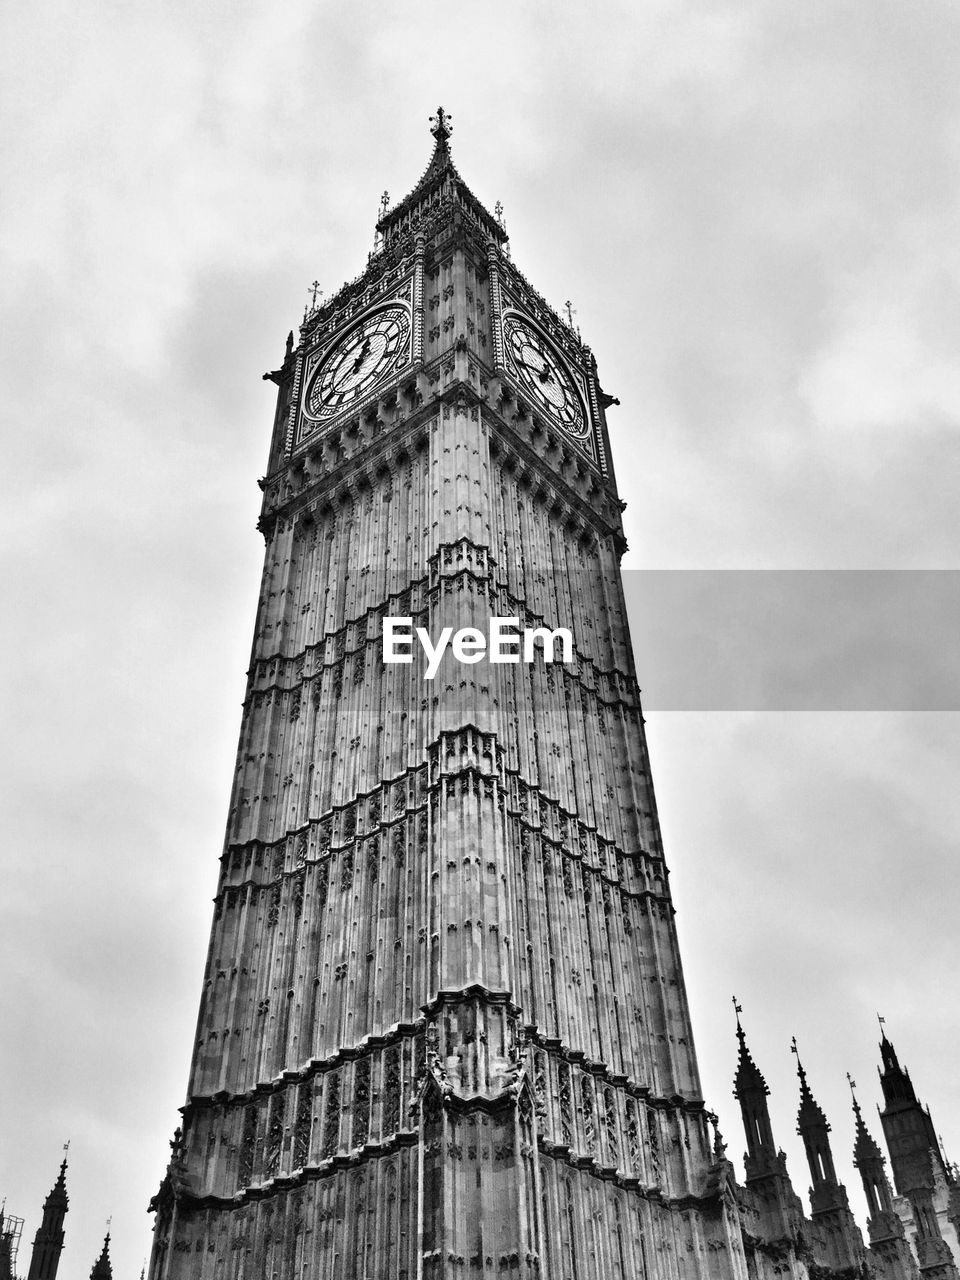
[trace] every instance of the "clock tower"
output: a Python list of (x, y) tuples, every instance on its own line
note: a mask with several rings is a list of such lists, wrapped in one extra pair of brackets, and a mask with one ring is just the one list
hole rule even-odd
[[(440, 109), (433, 121), (434, 151), (420, 182), (378, 222), (378, 247), (361, 275), (307, 315), (273, 379), (279, 390), (260, 524), (267, 550), (187, 1102), (158, 1196), (151, 1280), (504, 1277), (591, 1280), (747, 1276), (735, 1204), (701, 1094), (619, 572), (625, 546), (596, 363), (589, 349), (511, 263), (504, 226), (467, 188), (450, 157), (450, 118)], [(404, 618), (426, 636), (483, 631), (492, 619), (571, 634), (573, 651), (560, 662), (448, 649), (432, 679), (418, 653), (386, 661), (384, 619)]]

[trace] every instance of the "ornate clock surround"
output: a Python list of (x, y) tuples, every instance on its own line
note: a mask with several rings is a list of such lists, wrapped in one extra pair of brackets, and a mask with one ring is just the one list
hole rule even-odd
[(381, 299), (305, 353), (301, 378), (298, 441), (302, 441), (344, 416), (355, 413), (412, 362), (414, 346), (414, 316), (409, 297), (401, 295)]
[(510, 307), (504, 311), (501, 322), (502, 327), (505, 367), (517, 380), (539, 409), (579, 444), (585, 445), (590, 438), (591, 424), (586, 389), (582, 379), (577, 377), (546, 332), (522, 310)]

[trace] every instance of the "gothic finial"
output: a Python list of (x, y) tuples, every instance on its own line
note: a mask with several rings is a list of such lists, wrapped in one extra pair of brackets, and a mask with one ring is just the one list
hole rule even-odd
[(502, 227), (504, 223), (503, 215), (504, 211), (504, 207), (499, 199), (495, 202), (494, 213), (498, 224)]
[(705, 1113), (707, 1121), (711, 1124), (714, 1133), (713, 1144), (713, 1153), (715, 1161), (720, 1161), (726, 1159), (726, 1145), (719, 1127), (718, 1117), (714, 1112)]
[(316, 310), (318, 293), (322, 298), (323, 292), (320, 288), (319, 281), (315, 279), (309, 287), (311, 294), (311, 311)]
[(438, 146), (444, 146), (452, 132), (452, 117), (447, 114), (441, 106), (438, 106), (436, 116), (431, 116), (431, 132), (437, 142)]
[(112, 1268), (109, 1256), (110, 1228), (112, 1218), (107, 1219), (107, 1229), (101, 1253), (90, 1274), (90, 1280), (112, 1280)]
[(380, 199), (380, 214), (381, 220), (388, 210), (390, 197), (388, 191), (384, 190)]
[(806, 1075), (799, 1053), (796, 1038), (794, 1035), (791, 1039), (791, 1052), (797, 1057), (798, 1071), (798, 1075), (801, 1081), (802, 1087), (806, 1089)]
[(737, 1024), (738, 1034), (742, 1034), (742, 1029), (740, 1019), (740, 1015), (742, 1012), (742, 1006), (738, 1001), (737, 997), (734, 994), (731, 998), (734, 1006)]
[(179, 1126), (175, 1128), (174, 1134), (169, 1143), (171, 1154), (171, 1160), (177, 1160), (181, 1158), (183, 1154), (183, 1139), (182, 1130)]
[(853, 1107), (858, 1123), (861, 1123), (861, 1112), (855, 1091), (856, 1087), (856, 1082), (852, 1077), (848, 1071), (846, 1076), (851, 1093)]

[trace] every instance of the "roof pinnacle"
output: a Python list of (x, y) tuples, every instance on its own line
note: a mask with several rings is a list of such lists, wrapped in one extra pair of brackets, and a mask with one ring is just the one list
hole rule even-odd
[(853, 1109), (855, 1118), (854, 1163), (857, 1168), (863, 1168), (871, 1161), (877, 1163), (881, 1168), (885, 1162), (879, 1148), (866, 1127), (855, 1091), (856, 1083), (848, 1071), (847, 1078), (851, 1092)]
[(430, 117), (431, 123), (431, 132), (437, 142), (438, 147), (445, 147), (452, 132), (452, 117), (444, 111), (443, 106), (438, 106), (436, 116)]
[(740, 1020), (741, 1007), (734, 996), (733, 1001), (737, 1018), (736, 1032), (739, 1043), (738, 1061), (735, 1079), (734, 1096), (741, 1100), (751, 1090), (758, 1091), (765, 1096), (769, 1094), (769, 1089), (763, 1076), (752, 1058)]
[(800, 1106), (798, 1114), (798, 1133), (803, 1133), (805, 1127), (816, 1126), (822, 1126), (826, 1132), (830, 1132), (830, 1126), (822, 1109), (813, 1096), (808, 1084), (806, 1073), (799, 1055), (796, 1038), (792, 1036), (791, 1043), (791, 1051), (797, 1056), (798, 1070), (798, 1075), (800, 1082)]

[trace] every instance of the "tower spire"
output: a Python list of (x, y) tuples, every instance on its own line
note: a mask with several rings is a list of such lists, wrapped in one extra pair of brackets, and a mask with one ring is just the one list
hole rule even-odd
[(919, 1104), (909, 1073), (899, 1062), (896, 1051), (883, 1026), (884, 1019), (880, 1018), (881, 1034), (880, 1048), (882, 1065), (878, 1070), (886, 1105), (898, 1102)]
[(800, 1084), (800, 1104), (797, 1121), (797, 1132), (803, 1139), (812, 1181), (812, 1194), (815, 1210), (817, 1206), (818, 1193), (825, 1188), (834, 1188), (838, 1186), (828, 1135), (831, 1127), (824, 1113), (811, 1093), (795, 1037), (791, 1041), (791, 1050), (797, 1058), (797, 1067)]
[(383, 209), (376, 228), (379, 248), (388, 249), (396, 238), (408, 235), (430, 217), (456, 214), (479, 229), (484, 237), (503, 247), (507, 238), (505, 229), (468, 188), (453, 162), (449, 140), (452, 133), (452, 116), (439, 105), (435, 115), (430, 117), (434, 148), (427, 167), (412, 191), (389, 210)]
[(41, 1223), (34, 1240), (28, 1276), (28, 1280), (55, 1280), (64, 1241), (63, 1225), (69, 1202), (66, 1189), (67, 1151), (69, 1143), (64, 1146), (64, 1155), (56, 1181), (45, 1201)]
[(109, 1254), (110, 1233), (108, 1229), (104, 1239), (102, 1250), (90, 1273), (90, 1280), (112, 1280), (112, 1267)]
[(824, 1229), (831, 1265), (839, 1269), (861, 1268), (864, 1257), (863, 1240), (850, 1210), (845, 1187), (837, 1180), (829, 1138), (830, 1126), (823, 1111), (812, 1094), (794, 1036), (791, 1041), (791, 1051), (796, 1055), (800, 1092), (800, 1106), (798, 1112), (797, 1133), (802, 1137), (811, 1177), (810, 1201), (813, 1221)]
[(850, 1089), (855, 1120), (855, 1138), (853, 1152), (853, 1162), (860, 1174), (868, 1206), (868, 1224), (872, 1239), (874, 1228), (870, 1225), (881, 1213), (893, 1213), (892, 1195), (884, 1171), (885, 1160), (878, 1145), (866, 1128), (856, 1094), (856, 1083), (847, 1072), (847, 1078)]
[(773, 1137), (767, 1101), (770, 1089), (751, 1055), (740, 1019), (742, 1008), (734, 996), (733, 1000), (736, 1016), (736, 1033), (738, 1040), (738, 1059), (733, 1092), (739, 1103), (747, 1142), (745, 1164), (748, 1179), (772, 1169), (777, 1159), (776, 1145)]

